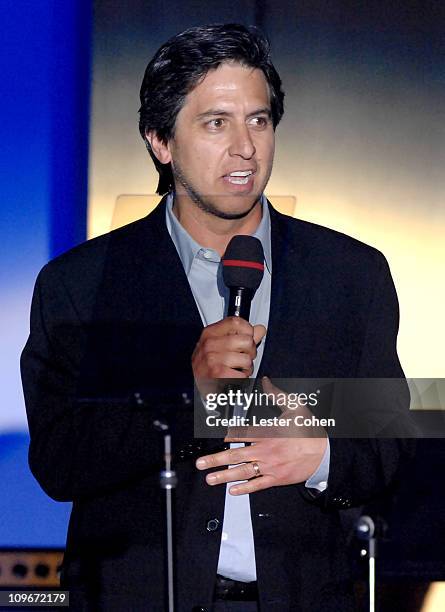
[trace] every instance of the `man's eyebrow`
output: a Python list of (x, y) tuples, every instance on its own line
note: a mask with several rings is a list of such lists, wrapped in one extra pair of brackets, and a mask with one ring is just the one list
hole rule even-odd
[[(207, 117), (218, 116), (223, 116), (221, 117), (229, 116), (233, 116), (233, 113), (225, 110), (215, 108), (217, 109), (209, 109), (201, 113), (196, 116), (196, 121)], [(266, 114), (271, 119), (271, 109), (268, 107), (262, 107), (251, 112), (246, 116), (249, 118), (254, 116)]]
[(271, 113), (271, 109), (268, 107), (262, 107), (264, 108), (260, 108), (248, 114), (247, 117), (251, 117), (259, 115), (263, 115), (265, 114), (269, 117), (267, 118), (271, 118), (272, 114)]
[(198, 120), (206, 117), (215, 116), (229, 116), (233, 113), (220, 109), (209, 109), (197, 115), (196, 118)]

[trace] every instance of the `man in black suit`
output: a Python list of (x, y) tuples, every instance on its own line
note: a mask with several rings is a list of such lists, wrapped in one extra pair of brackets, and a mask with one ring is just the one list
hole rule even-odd
[[(187, 389), (202, 378), (302, 378), (403, 377), (395, 346), (398, 323), (397, 299), (386, 261), (376, 250), (330, 230), (279, 215), (262, 196), (272, 169), (275, 129), (284, 111), (280, 78), (270, 60), (267, 42), (257, 33), (238, 25), (197, 27), (180, 34), (162, 46), (148, 66), (142, 83), (140, 130), (160, 176), (158, 192), (167, 195), (149, 217), (81, 245), (46, 265), (37, 279), (31, 314), (31, 333), (22, 356), (22, 373), (31, 438), (30, 467), (45, 491), (55, 499), (74, 501), (61, 582), (71, 593), (71, 610), (163, 610), (163, 498), (157, 482), (162, 456), (159, 435), (152, 425), (164, 388)], [(346, 611), (352, 609), (351, 581), (339, 511), (375, 499), (393, 485), (405, 450), (401, 440), (305, 438), (262, 438), (217, 449), (212, 441), (193, 441), (193, 414), (189, 405), (166, 408), (173, 432), (178, 479), (175, 514), (178, 610)], [(220, 257), (236, 234), (255, 235), (263, 242), (267, 270), (252, 306), (252, 325), (244, 320), (224, 317), (224, 290), (219, 281)], [(136, 391), (148, 399), (143, 404), (127, 401)], [(266, 390), (272, 389), (269, 379), (262, 379)]]

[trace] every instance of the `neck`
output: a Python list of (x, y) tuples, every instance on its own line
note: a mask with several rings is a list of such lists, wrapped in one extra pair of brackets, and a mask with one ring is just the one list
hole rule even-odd
[(261, 221), (262, 215), (262, 209), (260, 200), (258, 200), (248, 214), (244, 217), (240, 219), (222, 219), (212, 214), (203, 211), (194, 203), (175, 194), (173, 205), (173, 212), (183, 227), (194, 240), (204, 247), (217, 251), (222, 257), (228, 244), (233, 236), (238, 235), (250, 235), (254, 233)]

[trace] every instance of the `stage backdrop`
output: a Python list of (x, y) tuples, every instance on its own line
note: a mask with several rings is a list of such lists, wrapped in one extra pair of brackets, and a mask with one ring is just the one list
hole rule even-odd
[(40, 268), (51, 258), (86, 238), (87, 173), (91, 30), (91, 4), (83, 0), (66, 0), (59, 2), (48, 0), (3, 0), (1, 4), (1, 57), (2, 93), (0, 98), (2, 139), (1, 144), (0, 269), (1, 321), (0, 379), (0, 547), (35, 546), (64, 546), (70, 504), (58, 504), (46, 496), (32, 477), (27, 465), (28, 433), (19, 370), (19, 357), (29, 332), (29, 310), (34, 282)]

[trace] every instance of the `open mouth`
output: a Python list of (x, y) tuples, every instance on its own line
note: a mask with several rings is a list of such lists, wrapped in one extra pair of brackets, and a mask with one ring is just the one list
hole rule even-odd
[(247, 185), (251, 176), (255, 173), (251, 170), (244, 171), (235, 171), (228, 174), (224, 176), (225, 180), (234, 185)]

